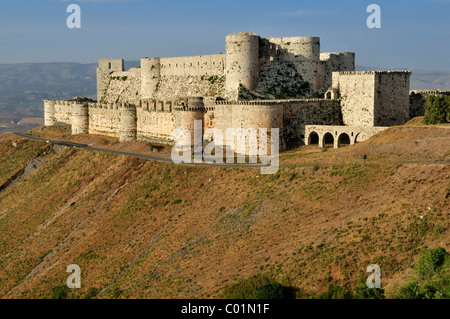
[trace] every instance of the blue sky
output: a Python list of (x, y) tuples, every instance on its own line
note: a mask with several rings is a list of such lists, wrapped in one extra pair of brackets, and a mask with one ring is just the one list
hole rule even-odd
[[(407, 67), (413, 69), (450, 70), (450, 0), (320, 0), (273, 0), (269, 1), (229, 0), (223, 1), (207, 0), (136, 0), (132, 1), (104, 0), (65, 1), (61, 0), (1, 0), (0, 5), (0, 63), (51, 62), (70, 62), (93, 63), (99, 58), (123, 58), (127, 60), (136, 60), (143, 56), (179, 56), (213, 54), (225, 51), (225, 36), (231, 32), (249, 31), (265, 37), (300, 36), (321, 36), (321, 52), (355, 51), (357, 65), (387, 68)], [(381, 6), (382, 29), (369, 29), (366, 25), (367, 14), (366, 9), (371, 2)], [(69, 29), (66, 25), (67, 14), (66, 9), (70, 3), (80, 4), (82, 29)]]

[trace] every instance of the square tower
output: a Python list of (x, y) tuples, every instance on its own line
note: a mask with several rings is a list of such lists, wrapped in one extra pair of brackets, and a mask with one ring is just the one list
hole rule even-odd
[(409, 92), (411, 71), (361, 71), (347, 72), (333, 72), (332, 88), (339, 90), (344, 125), (355, 126), (386, 126), (401, 125), (405, 123), (409, 120)]
[(99, 66), (97, 69), (97, 99), (99, 102), (102, 98), (107, 88), (109, 82), (110, 76), (113, 72), (120, 71), (118, 72), (124, 71), (124, 59), (99, 59)]

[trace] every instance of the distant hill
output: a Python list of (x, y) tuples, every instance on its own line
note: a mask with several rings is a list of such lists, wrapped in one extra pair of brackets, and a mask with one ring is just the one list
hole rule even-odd
[[(11, 117), (32, 117), (36, 116), (43, 117), (43, 106), (42, 99), (67, 99), (77, 96), (84, 96), (96, 98), (96, 72), (97, 64), (65, 63), (26, 63), (24, 64), (0, 64), (0, 117), (14, 115)], [(126, 68), (134, 67), (139, 65), (139, 61), (131, 61), (126, 64)]]
[[(96, 71), (97, 63), (88, 64), (74, 63), (56, 63), (0, 64), (0, 118), (43, 117), (43, 108), (42, 99), (67, 99), (78, 96), (96, 97)], [(450, 89), (450, 71), (413, 70), (411, 81), (411, 89)], [(126, 70), (140, 65), (140, 61), (126, 61), (125, 66)], [(357, 70), (376, 70), (381, 68), (357, 66)]]

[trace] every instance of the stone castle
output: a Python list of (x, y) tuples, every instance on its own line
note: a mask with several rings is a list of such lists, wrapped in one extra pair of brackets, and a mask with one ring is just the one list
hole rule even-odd
[[(123, 59), (100, 59), (97, 71), (97, 101), (86, 98), (75, 98), (71, 100), (44, 100), (45, 126), (53, 126), (57, 121), (71, 124), (73, 134), (98, 134), (118, 137), (121, 142), (135, 140), (173, 144), (172, 132), (177, 128), (186, 128), (193, 134), (195, 120), (202, 120), (204, 133), (208, 128), (220, 128), (224, 133), (226, 128), (280, 128), (280, 148), (284, 150), (304, 144), (333, 144), (336, 148), (342, 143), (352, 144), (366, 139), (389, 126), (400, 125), (423, 112), (423, 96), (421, 92), (414, 93), (414, 98), (410, 97), (410, 71), (355, 71), (355, 54), (351, 52), (321, 53), (319, 37), (299, 37), (265, 38), (249, 33), (239, 33), (226, 36), (226, 54), (170, 58), (142, 58), (140, 67), (125, 71)], [(204, 135), (205, 141), (212, 138)]]

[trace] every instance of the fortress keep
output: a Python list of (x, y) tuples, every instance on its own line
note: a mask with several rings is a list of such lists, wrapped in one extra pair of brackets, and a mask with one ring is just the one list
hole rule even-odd
[[(45, 126), (53, 126), (57, 121), (72, 124), (72, 134), (99, 134), (117, 137), (122, 141), (137, 140), (172, 144), (172, 131), (176, 128), (188, 128), (193, 135), (194, 120), (202, 120), (204, 133), (208, 128), (218, 128), (224, 131), (228, 128), (280, 128), (280, 149), (288, 149), (299, 145), (315, 143), (321, 146), (331, 141), (335, 147), (346, 141), (351, 144), (366, 139), (389, 126), (403, 124), (418, 113), (424, 102), (418, 96), (410, 98), (410, 71), (355, 71), (355, 54), (351, 52), (321, 53), (319, 37), (302, 37), (264, 38), (251, 33), (239, 33), (226, 36), (226, 54), (175, 58), (143, 57), (139, 67), (125, 71), (123, 59), (100, 59), (97, 71), (97, 101), (86, 98), (75, 98), (68, 101), (44, 100)], [(204, 135), (205, 140), (212, 138)]]

